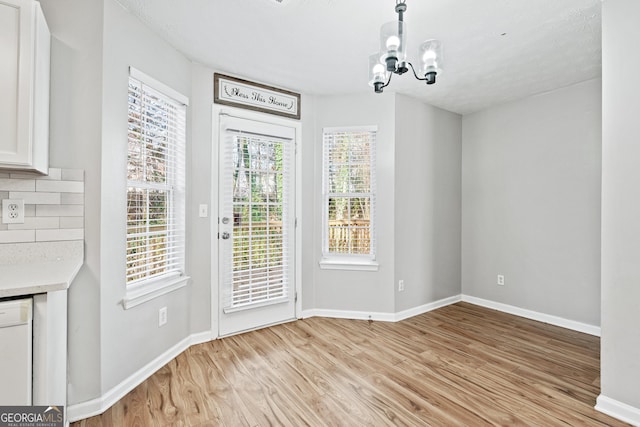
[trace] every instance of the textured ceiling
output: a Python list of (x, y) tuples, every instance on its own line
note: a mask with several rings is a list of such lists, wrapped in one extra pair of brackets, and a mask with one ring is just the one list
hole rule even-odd
[[(378, 50), (379, 27), (385, 22), (397, 19), (392, 0), (116, 0), (174, 46), (193, 60), (223, 72), (300, 92), (322, 95), (345, 94), (372, 91), (368, 84), (368, 56)], [(563, 87), (601, 75), (601, 0), (407, 0), (408, 51), (409, 61), (417, 55), (417, 48), (422, 40), (438, 37), (444, 44), (444, 71), (436, 84), (428, 87), (408, 74), (393, 77), (391, 84), (385, 91), (397, 91), (450, 111), (465, 114), (513, 100)]]

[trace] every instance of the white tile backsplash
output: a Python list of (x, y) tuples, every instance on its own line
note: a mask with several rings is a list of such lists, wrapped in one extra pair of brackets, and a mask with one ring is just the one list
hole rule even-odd
[(84, 217), (59, 217), (59, 226), (61, 229), (78, 228), (84, 228)]
[(80, 169), (62, 169), (61, 179), (65, 181), (80, 181), (84, 182), (84, 170)]
[(23, 199), (25, 204), (43, 205), (59, 205), (61, 201), (61, 197), (59, 192), (54, 193), (48, 192), (10, 192), (8, 196), (12, 199)]
[(61, 204), (66, 205), (83, 205), (84, 203), (84, 193), (61, 193)]
[(84, 212), (84, 205), (36, 205), (36, 216), (57, 216), (62, 217), (66, 216), (73, 217), (79, 217), (83, 216)]
[(60, 225), (60, 217), (25, 217), (25, 221), (24, 224), (8, 224), (8, 229), (11, 230), (46, 229), (57, 229), (62, 228)]
[(0, 244), (11, 244), (11, 243), (83, 240), (84, 236), (84, 171), (80, 169), (70, 169), (50, 168), (48, 177), (31, 173), (15, 172), (0, 172), (0, 200), (8, 198), (23, 199), (25, 204), (25, 224), (0, 224)]
[(10, 178), (15, 179), (27, 179), (48, 180), (61, 180), (62, 169), (58, 168), (49, 168), (48, 175), (40, 175), (33, 173), (24, 172), (20, 172), (10, 173)]
[(0, 231), (0, 243), (14, 243), (31, 242), (35, 241), (35, 230), (6, 230), (4, 231)]
[(0, 178), (0, 191), (35, 191), (36, 184), (34, 179), (16, 179)]
[(84, 193), (84, 182), (76, 181), (58, 181), (40, 180), (36, 182), (36, 191), (41, 192), (55, 192), (78, 193)]

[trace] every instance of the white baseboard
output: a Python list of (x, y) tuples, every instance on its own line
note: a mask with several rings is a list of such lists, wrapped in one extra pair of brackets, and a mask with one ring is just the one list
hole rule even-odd
[(446, 306), (461, 301), (460, 294), (406, 310), (401, 312), (395, 313), (368, 312), (341, 310), (318, 309), (306, 310), (302, 312), (302, 318), (319, 317), (335, 318), (357, 320), (369, 320), (391, 322), (396, 322)]
[(600, 327), (579, 322), (530, 310), (518, 307), (466, 295), (460, 296), (462, 301), (511, 314), (553, 325), (600, 337), (601, 332)]
[(640, 409), (615, 400), (600, 394), (597, 399), (595, 409), (603, 413), (635, 426), (640, 426)]
[(101, 414), (122, 398), (128, 393), (180, 354), (191, 346), (212, 340), (212, 333), (208, 331), (190, 335), (173, 346), (164, 353), (153, 360), (119, 384), (114, 387), (102, 396), (98, 398), (76, 404), (70, 405), (67, 409), (67, 418), (69, 422), (73, 422)]
[(318, 309), (313, 309), (311, 310), (306, 310), (302, 312), (302, 318), (317, 317), (321, 317), (356, 320), (369, 320), (390, 322), (394, 321), (394, 313), (372, 312), (368, 312), (344, 310)]
[(394, 321), (399, 321), (403, 320), (441, 308), (450, 305), (454, 304), (461, 301), (461, 295), (454, 295), (456, 296), (449, 297), (406, 310), (394, 314)]

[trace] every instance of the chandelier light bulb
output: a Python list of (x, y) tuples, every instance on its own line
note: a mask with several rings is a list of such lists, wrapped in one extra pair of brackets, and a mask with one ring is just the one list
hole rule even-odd
[(374, 53), (369, 56), (369, 85), (374, 88), (376, 93), (381, 93), (383, 89), (388, 82), (390, 75), (385, 66), (380, 61), (380, 53)]
[(398, 49), (400, 45), (400, 40), (397, 36), (393, 35), (389, 37), (388, 36), (386, 43), (386, 45), (387, 49), (392, 50), (394, 51)]
[(435, 51), (431, 50), (428, 50), (424, 52), (423, 56), (423, 60), (424, 62), (431, 61), (435, 60), (437, 57), (437, 55)]

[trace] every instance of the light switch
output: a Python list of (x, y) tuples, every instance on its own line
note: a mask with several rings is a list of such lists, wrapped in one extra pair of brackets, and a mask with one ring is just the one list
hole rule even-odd
[(200, 204), (199, 207), (199, 217), (204, 218), (208, 217), (208, 205), (206, 204)]

